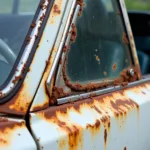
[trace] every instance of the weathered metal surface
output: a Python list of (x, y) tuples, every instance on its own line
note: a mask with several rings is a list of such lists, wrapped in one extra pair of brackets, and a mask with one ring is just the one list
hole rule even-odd
[[(129, 34), (130, 43), (127, 36), (124, 32), (123, 35), (123, 40), (128, 44), (130, 44), (132, 52), (133, 52), (133, 59), (135, 59), (133, 66), (126, 69), (121, 72), (120, 77), (114, 80), (113, 81), (107, 78), (107, 79), (98, 83), (93, 82), (86, 84), (76, 83), (72, 83), (68, 77), (66, 73), (66, 66), (64, 62), (64, 59), (66, 54), (65, 53), (67, 50), (68, 45), (69, 44), (65, 44), (64, 48), (66, 49), (64, 53), (62, 54), (61, 61), (60, 65), (59, 65), (56, 79), (55, 83), (54, 92), (53, 96), (55, 100), (54, 101), (59, 98), (61, 99), (62, 97), (68, 99), (64, 96), (71, 96), (79, 93), (80, 92), (76, 93), (76, 91), (84, 90), (85, 91), (91, 91), (100, 88), (104, 91), (103, 88), (105, 87), (109, 88), (111, 85), (112, 87), (118, 85), (125, 86), (132, 82), (139, 80), (141, 77), (138, 60), (137, 56), (134, 42), (132, 32), (130, 27), (129, 20), (127, 14), (126, 9), (123, 2), (121, 0), (120, 3), (122, 7), (123, 5), (122, 12), (123, 17), (124, 15), (124, 19), (126, 26), (126, 28)], [(74, 41), (77, 35), (76, 33), (76, 29), (75, 24), (71, 24), (72, 28), (69, 32), (68, 35), (71, 34), (73, 35), (73, 41)], [(131, 75), (129, 71), (132, 69), (134, 71), (134, 75)], [(85, 6), (83, 2), (85, 1), (79, 1), (81, 6)], [(112, 67), (112, 69), (116, 69), (116, 65), (115, 63)], [(52, 80), (52, 74), (50, 77), (51, 77)], [(68, 43), (71, 41), (69, 39), (69, 42)], [(85, 7), (81, 8), (84, 9), (84, 8)], [(68, 40), (68, 39), (66, 40), (67, 42)], [(52, 72), (54, 72), (53, 69)], [(66, 100), (69, 101), (69, 100), (70, 99)], [(119, 15), (121, 14), (120, 12)], [(69, 88), (71, 89), (66, 89)], [(63, 75), (62, 73), (63, 71)]]
[[(49, 6), (50, 1), (46, 0), (42, 0), (40, 4), (41, 9), (40, 10), (36, 20), (31, 24), (30, 28), (32, 28), (32, 30), (30, 34), (26, 40), (25, 38), (26, 45), (24, 49), (24, 51), (21, 58), (20, 59), (17, 68), (16, 66), (16, 70), (12, 77), (10, 81), (5, 88), (0, 91), (0, 98), (2, 98), (8, 96), (16, 86), (19, 81), (22, 77), (22, 73), (23, 74), (26, 67), (27, 62), (30, 54), (31, 54), (32, 49), (39, 33), (39, 31), (41, 28), (43, 20), (45, 17), (45, 15), (47, 11), (47, 9)], [(16, 59), (17, 58), (14, 58), (14, 63)]]
[[(53, 7), (53, 12), (50, 17), (50, 20), (47, 22), (50, 22), (49, 29), (44, 33), (47, 33), (47, 38), (48, 36), (50, 41), (51, 40), (53, 41), (51, 45), (49, 43), (49, 53), (45, 52), (47, 55), (48, 57), (50, 52), (51, 53), (49, 58), (47, 58), (47, 60), (45, 64), (47, 65), (42, 79), (35, 97), (32, 105), (30, 109), (31, 112), (41, 110), (47, 107), (48, 107), (49, 103), (49, 96), (48, 96), (46, 88), (45, 83), (48, 77), (50, 71), (53, 65), (53, 63), (55, 59), (56, 55), (58, 51), (58, 47), (59, 47), (64, 30), (66, 23), (66, 19), (67, 21), (68, 17), (73, 0), (64, 0), (63, 2), (60, 0), (56, 0)], [(56, 9), (55, 11), (56, 7), (58, 12), (58, 9), (61, 13), (58, 15), (57, 13), (57, 17), (55, 17)], [(55, 42), (55, 44), (53, 43), (56, 37), (57, 34), (57, 39)], [(59, 30), (59, 26), (60, 26), (60, 30), (59, 33), (58, 30)], [(65, 10), (65, 15), (64, 13)], [(56, 33), (58, 32), (58, 34)], [(61, 24), (61, 27), (60, 25)], [(50, 33), (52, 34), (49, 34)]]
[(22, 120), (17, 120), (4, 117), (0, 117), (0, 149), (3, 150), (36, 150), (37, 148), (35, 143), (27, 128), (26, 127), (25, 122)]
[[(129, 19), (126, 7), (125, 2), (124, 0), (119, 0), (122, 11), (123, 16), (125, 24), (127, 31), (128, 36), (130, 45), (132, 52), (131, 50), (132, 53), (135, 66), (139, 68), (137, 69), (140, 70), (140, 68), (139, 62), (136, 49), (134, 40), (133, 35), (131, 28)], [(138, 77), (140, 80), (141, 76), (140, 71), (138, 73)]]
[(90, 98), (73, 103), (66, 104), (61, 106), (55, 106), (39, 112), (30, 114), (30, 123), (31, 129), (40, 149), (48, 150), (49, 148), (54, 149), (64, 149), (75, 150), (82, 149), (89, 150), (93, 149), (116, 150), (125, 150), (123, 149), (132, 150), (134, 149), (139, 150), (146, 150), (150, 149), (150, 142), (149, 144), (150, 136), (149, 132), (150, 120), (149, 122), (150, 114), (150, 81), (149, 83), (141, 84), (137, 86), (119, 91), (113, 92), (109, 94)]
[[(32, 101), (38, 86), (41, 80), (41, 78), (43, 74), (45, 71), (46, 63), (48, 59), (57, 35), (57, 33), (59, 29), (60, 22), (62, 15), (63, 12), (61, 12), (64, 7), (64, 3), (65, 5), (66, 1), (63, 2), (62, 0), (55, 0), (55, 4), (54, 4), (52, 9), (45, 27), (40, 41), (35, 54), (34, 53), (34, 57), (30, 66), (29, 72), (27, 73), (26, 77), (22, 86), (16, 95), (8, 102), (1, 105), (0, 106), (0, 113), (4, 113), (11, 114), (20, 115), (24, 116), (27, 112)], [(31, 105), (36, 109), (40, 107), (44, 108), (48, 107), (48, 103), (47, 99), (45, 100), (42, 99), (42, 103), (40, 100), (35, 102)], [(44, 90), (44, 93), (40, 94), (41, 97), (43, 95), (41, 94), (46, 94)], [(41, 18), (41, 22), (42, 20), (44, 18)]]

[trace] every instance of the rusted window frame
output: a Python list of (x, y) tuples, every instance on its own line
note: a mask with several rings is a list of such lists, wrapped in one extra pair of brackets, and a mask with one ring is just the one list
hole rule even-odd
[(22, 46), (19, 54), (11, 72), (8, 78), (0, 88), (0, 104), (4, 103), (10, 100), (12, 96), (14, 96), (21, 86), (28, 71), (29, 67), (32, 62), (33, 57), (38, 46), (38, 44), (42, 35), (44, 28), (50, 12), (54, 2), (54, 0), (40, 0), (39, 5), (35, 14), (33, 20), (26, 37)]
[[(89, 92), (88, 90), (75, 92), (70, 94), (71, 93), (64, 93), (62, 89), (58, 87), (58, 88), (54, 86), (53, 88), (55, 89), (54, 91), (58, 91), (58, 98), (57, 96), (53, 98), (56, 98), (57, 102), (57, 104), (61, 104), (66, 103), (70, 101), (75, 101), (81, 99), (87, 98), (91, 96), (92, 95), (98, 95), (114, 91), (121, 89), (122, 89), (122, 86), (120, 82), (117, 86), (116, 84), (115, 87), (116, 88), (107, 86), (109, 87), (102, 89), (96, 88), (95, 87), (94, 92)], [(121, 12), (117, 12), (120, 13), (122, 13), (124, 23), (127, 35), (125, 36), (127, 37), (129, 41), (128, 41), (130, 46), (131, 52), (132, 57), (134, 66), (137, 71), (136, 70), (137, 79), (139, 80), (141, 79), (141, 75), (140, 70), (138, 59), (132, 33), (127, 12), (125, 5), (124, 0), (118, 0), (118, 2)], [(60, 76), (61, 76), (60, 74), (62, 71), (62, 65), (64, 64), (66, 53), (66, 48), (64, 45), (64, 50), (61, 46), (60, 55), (62, 52), (61, 62), (58, 68), (58, 69), (55, 82), (56, 82), (55, 85), (57, 85), (57, 81)], [(53, 79), (55, 72), (56, 74), (56, 69), (58, 64), (59, 63), (55, 64), (55, 70), (54, 68), (51, 72), (51, 75), (49, 76), (49, 80), (47, 81), (47, 85), (48, 84), (47, 88), (49, 92), (50, 95), (52, 95), (51, 90), (50, 92), (51, 87), (50, 89), (52, 83), (50, 82), (48, 82), (49, 81)], [(134, 82), (130, 83), (125, 87), (130, 86), (137, 84), (141, 81), (139, 81), (134, 80)], [(55, 58), (57, 61), (57, 63), (60, 57), (60, 56)], [(71, 90), (72, 88), (71, 86), (71, 88), (65, 84), (65, 86), (70, 88)], [(131, 68), (130, 72), (132, 75), (132, 68)], [(64, 44), (68, 43), (68, 41), (66, 38), (66, 43)], [(81, 5), (81, 11), (82, 9), (82, 3)], [(146, 81), (142, 81), (143, 82), (145, 82)], [(84, 94), (79, 94), (82, 93)], [(57, 95), (57, 93), (55, 94)], [(63, 79), (64, 81), (64, 78)]]

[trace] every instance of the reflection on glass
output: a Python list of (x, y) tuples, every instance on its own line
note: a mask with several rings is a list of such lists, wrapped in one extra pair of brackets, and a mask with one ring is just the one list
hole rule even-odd
[[(29, 29), (31, 23), (33, 19), (36, 9), (38, 6), (40, 0), (19, 0), (19, 2), (18, 4), (18, 0), (1, 0), (0, 3), (0, 50), (0, 86), (3, 84), (8, 77), (9, 74), (20, 51), (22, 45), (24, 41), (26, 35)], [(13, 12), (15, 11), (13, 10), (19, 10), (17, 11)]]
[(119, 8), (118, 4), (116, 0), (93, 0), (84, 0), (85, 4), (82, 14), (77, 20), (76, 26), (77, 30), (77, 37), (74, 43), (71, 44), (71, 48), (68, 53), (66, 65), (66, 73), (71, 82), (74, 83), (79, 82), (83, 84), (86, 84), (90, 82), (95, 82), (106, 79), (114, 79), (119, 77), (121, 72), (125, 69), (131, 66), (131, 61), (129, 49), (129, 45), (123, 39), (123, 34), (125, 37), (125, 30), (121, 16), (119, 12)]

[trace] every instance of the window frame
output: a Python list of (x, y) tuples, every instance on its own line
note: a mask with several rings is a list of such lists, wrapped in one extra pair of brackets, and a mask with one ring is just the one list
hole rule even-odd
[(54, 1), (55, 0), (48, 1), (50, 0), (40, 0), (40, 1), (33, 19), (33, 21), (32, 21), (27, 34), (23, 43), (20, 51), (17, 58), (15, 63), (6, 81), (0, 87), (0, 104), (2, 104), (10, 100), (17, 92), (20, 88), (22, 84), (29, 69), (29, 67), (32, 62), (32, 60), (37, 48), (43, 32), (45, 26), (48, 19), (49, 14), (52, 8)]
[[(125, 27), (126, 34), (129, 41), (129, 45), (131, 53), (131, 57), (133, 60), (133, 67), (137, 66), (136, 67), (138, 71), (137, 73), (138, 79), (139, 80), (141, 79), (141, 76), (139, 63), (137, 55), (134, 41), (133, 36), (130, 25), (129, 20), (126, 9), (124, 0), (117, 0), (119, 8), (122, 11), (118, 13), (121, 13), (123, 21), (123, 23)], [(74, 101), (90, 97), (92, 95), (98, 95), (102, 94), (107, 93), (121, 89), (123, 88), (119, 85), (114, 88), (115, 87), (108, 87), (104, 89), (98, 89), (91, 91), (93, 92), (80, 91), (72, 93), (72, 91), (70, 95), (67, 93), (62, 97), (57, 97), (57, 104), (62, 104), (66, 103), (70, 101)], [(56, 72), (56, 77), (53, 89), (56, 85), (57, 88), (57, 83), (58, 79), (61, 75), (62, 69), (62, 65), (64, 62), (64, 58), (65, 60), (66, 53), (63, 52), (63, 48), (62, 45), (61, 45), (58, 50), (57, 55), (58, 53), (60, 54), (56, 57), (55, 58), (55, 63), (53, 63), (53, 69), (51, 69), (47, 82), (47, 89), (49, 93), (50, 97), (52, 94), (52, 88), (53, 84), (52, 80), (54, 79), (54, 75)], [(131, 86), (138, 83), (140, 81), (135, 81), (128, 84), (130, 85), (127, 86)], [(63, 45), (66, 42), (67, 44), (68, 40), (66, 36), (66, 40), (67, 41), (63, 41)], [(61, 64), (58, 65), (58, 62), (61, 58)], [(62, 88), (68, 87), (71, 89), (65, 82), (65, 87)], [(62, 82), (64, 82), (64, 79), (63, 76), (61, 79), (63, 80)], [(56, 70), (57, 68), (57, 64), (58, 66), (58, 70)], [(75, 9), (77, 5), (76, 4), (74, 9)], [(73, 21), (70, 25), (70, 27), (72, 23), (74, 23)], [(61, 53), (61, 57), (60, 55)]]
[[(125, 5), (122, 3), (121, 2), (124, 2), (120, 0), (120, 4), (118, 0), (118, 5), (120, 9), (120, 13), (119, 11), (118, 14), (122, 19), (123, 25), (125, 29), (125, 37), (122, 34), (122, 38), (124, 37), (125, 39), (122, 40), (126, 40), (127, 37), (128, 42), (127, 40), (128, 43), (129, 40), (129, 50), (131, 54), (131, 57), (133, 62), (131, 68), (128, 69), (137, 70), (139, 70), (139, 65), (137, 60), (139, 59), (134, 57), (138, 54), (134, 53), (136, 52), (136, 50), (133, 43), (132, 43), (131, 39), (133, 38), (131, 29), (127, 28), (130, 27), (128, 23), (127, 22), (128, 16), (126, 16), (126, 12), (122, 12), (125, 10)], [(65, 76), (66, 87), (67, 86), (71, 88), (69, 89), (72, 89), (76, 91), (90, 90), (89, 89), (88, 85), (89, 86), (93, 87), (92, 89), (102, 88), (106, 86), (107, 86), (112, 83), (116, 80), (116, 82), (119, 78), (120, 77), (113, 79), (115, 80), (106, 80), (106, 82), (104, 78), (104, 80), (99, 80), (99, 79), (94, 81), (93, 79), (91, 82), (91, 83), (83, 85), (83, 84), (74, 83), (69, 80), (69, 78), (66, 73), (66, 66), (67, 65), (63, 64), (63, 76)], [(140, 79), (140, 74), (138, 76), (139, 78), (137, 79)], [(62, 63), (67, 63), (66, 61)], [(74, 22), (71, 24), (75, 24)], [(68, 45), (70, 44), (66, 45), (66, 46), (70, 46)], [(70, 29), (69, 34), (71, 31)], [(65, 55), (67, 55), (66, 53)], [(136, 69), (135, 67), (136, 65)], [(123, 69), (122, 71), (124, 71)]]

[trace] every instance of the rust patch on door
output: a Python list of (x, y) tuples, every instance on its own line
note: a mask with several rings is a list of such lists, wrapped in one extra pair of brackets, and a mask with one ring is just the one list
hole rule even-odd
[[(17, 129), (21, 128), (25, 128), (25, 126), (24, 122), (19, 122), (11, 121), (7, 119), (3, 118), (0, 118), (0, 146), (1, 148), (5, 146), (5, 147), (10, 145), (11, 143), (12, 138), (13, 134), (15, 134)], [(20, 136), (20, 133), (18, 133), (18, 136)]]
[(31, 102), (30, 99), (31, 101), (30, 95), (29, 97), (28, 90), (29, 90), (26, 85), (27, 84), (23, 83), (22, 86), (15, 96), (9, 101), (5, 103), (0, 105), (0, 112), (3, 113), (18, 115), (20, 115), (24, 116), (26, 113), (28, 109)]
[(60, 15), (62, 11), (61, 10), (62, 4), (62, 0), (55, 0), (54, 4), (52, 8), (52, 10), (50, 16), (49, 23), (51, 24), (55, 24), (57, 17), (58, 16)]
[[(90, 136), (94, 139), (97, 135), (99, 133), (103, 130), (103, 137), (105, 149), (107, 149), (107, 144), (110, 138), (109, 135), (111, 128), (111, 115), (115, 116), (115, 119), (119, 121), (121, 116), (122, 117), (124, 122), (126, 117), (127, 118), (130, 111), (134, 109), (134, 113), (138, 113), (140, 108), (139, 107), (138, 103), (137, 103), (129, 97), (128, 92), (133, 92), (137, 97), (142, 94), (143, 95), (143, 99), (147, 96), (146, 93), (142, 93), (143, 89), (148, 90), (150, 91), (150, 83), (145, 83), (147, 84), (141, 84), (141, 85), (126, 89), (99, 96), (94, 96), (90, 98), (72, 103), (70, 103), (58, 106), (54, 106), (45, 110), (37, 112), (35, 114), (47, 122), (51, 124), (56, 125), (59, 129), (61, 131), (66, 133), (66, 139), (64, 148), (65, 147), (67, 143), (70, 149), (77, 149), (82, 147), (84, 139), (84, 131), (85, 129), (89, 131), (90, 132)], [(84, 112), (88, 112), (86, 117), (88, 117), (88, 114), (96, 114), (94, 115), (93, 116), (95, 120), (93, 124), (93, 119), (85, 124), (84, 125), (80, 124), (80, 121), (76, 122), (73, 121), (75, 120), (83, 117), (87, 114)], [(62, 145), (62, 141), (57, 141), (61, 143), (59, 145), (63, 146)], [(73, 116), (70, 114), (74, 114)], [(126, 122), (121, 123), (123, 124)], [(75, 118), (72, 117), (74, 116)]]

